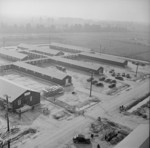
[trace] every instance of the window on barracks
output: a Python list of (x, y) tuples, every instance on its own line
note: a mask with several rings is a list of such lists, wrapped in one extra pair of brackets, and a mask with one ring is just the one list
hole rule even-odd
[(21, 105), (21, 100), (19, 98), (18, 103), (18, 105)]
[(30, 96), (30, 102), (32, 102), (32, 96)]

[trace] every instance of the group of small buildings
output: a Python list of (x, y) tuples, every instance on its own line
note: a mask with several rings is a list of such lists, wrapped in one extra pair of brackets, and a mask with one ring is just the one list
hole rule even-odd
[(59, 43), (52, 43), (49, 45), (39, 45), (35, 46), (31, 45), (31, 46), (24, 44), (22, 44), (18, 45), (18, 48), (21, 49), (29, 50), (33, 52), (48, 56), (59, 56), (64, 55), (64, 52), (76, 53), (80, 57), (84, 59), (87, 59), (103, 63), (107, 64), (114, 65), (122, 67), (126, 67), (128, 63), (127, 60), (122, 59), (116, 56), (105, 54), (103, 54), (91, 53), (91, 51), (90, 49), (77, 46), (70, 45)]
[[(104, 69), (100, 64), (82, 61), (73, 60), (73, 59), (66, 58), (63, 56), (65, 51), (66, 52), (75, 53), (82, 58), (90, 59), (104, 63), (112, 64), (123, 67), (127, 66), (127, 61), (118, 58), (114, 58), (111, 56), (101, 56), (96, 54), (90, 53), (90, 49), (69, 45), (56, 43), (52, 43), (49, 45), (37, 45), (19, 44), (17, 50), (12, 50), (14, 51), (9, 50), (9, 52), (6, 50), (0, 50), (0, 56), (10, 59), (14, 61), (19, 61), (9, 64), (0, 66), (0, 72), (11, 69), (14, 70), (28, 74), (32, 75), (48, 82), (53, 82), (60, 85), (64, 86), (64, 87), (72, 84), (72, 77), (66, 73), (54, 68), (50, 68), (50, 67), (46, 69), (38, 66), (41, 64), (48, 63), (55, 65), (59, 68), (59, 65), (66, 67), (68, 67), (87, 72), (88, 73), (94, 73), (98, 75), (103, 73)], [(23, 106), (23, 104), (31, 105), (31, 106), (39, 103), (40, 101), (40, 93), (32, 90), (7, 81), (2, 79), (0, 79), (0, 98), (1, 98), (5, 99), (3, 94), (7, 94), (12, 97), (8, 100), (11, 104), (12, 108), (16, 109)]]

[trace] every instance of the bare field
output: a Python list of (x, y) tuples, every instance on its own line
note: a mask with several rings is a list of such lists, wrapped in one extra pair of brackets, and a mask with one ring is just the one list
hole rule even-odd
[[(111, 54), (117, 55), (144, 60), (150, 61), (148, 56), (150, 52), (150, 37), (148, 33), (142, 33), (126, 32), (128, 33), (122, 32), (101, 32), (97, 33), (93, 32), (95, 33), (51, 33), (50, 36), (50, 41), (49, 39), (49, 35), (45, 34), (38, 34), (14, 35), (13, 37), (9, 35), (2, 35), (5, 36), (6, 40), (5, 46), (12, 45), (16, 45), (23, 42), (31, 44), (36, 43), (48, 43), (51, 41), (75, 45), (81, 46), (93, 49), (94, 50), (99, 52), (100, 50), (100, 43), (101, 45), (101, 52)], [(2, 38), (1, 36), (0, 42), (0, 46), (2, 46)]]

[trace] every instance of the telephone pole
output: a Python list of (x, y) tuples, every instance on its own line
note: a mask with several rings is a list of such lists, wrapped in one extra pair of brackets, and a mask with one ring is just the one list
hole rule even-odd
[(100, 45), (100, 56), (101, 54), (101, 43)]
[(92, 84), (93, 76), (93, 72), (91, 72), (91, 79), (90, 92), (90, 98), (92, 95)]
[(136, 76), (137, 78), (138, 68), (140, 64), (138, 63), (136, 63), (137, 67), (136, 68)]
[[(8, 105), (9, 101), (8, 103), (8, 98), (11, 98), (7, 95), (5, 95), (6, 99), (7, 107), (7, 111), (6, 115), (7, 121), (7, 129), (8, 133), (10, 132), (9, 119), (8, 108), (9, 106)], [(8, 148), (10, 148), (10, 140), (8, 140)]]
[(49, 47), (51, 42), (50, 32), (49, 30)]

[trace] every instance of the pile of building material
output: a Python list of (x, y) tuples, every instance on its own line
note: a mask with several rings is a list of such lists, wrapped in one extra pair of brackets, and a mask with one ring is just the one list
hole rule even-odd
[(124, 84), (118, 87), (116, 87), (112, 89), (107, 91), (106, 94), (109, 95), (114, 95), (128, 88), (129, 87), (131, 86), (127, 84)]
[(43, 91), (43, 95), (46, 97), (50, 97), (64, 93), (64, 88), (62, 86), (56, 85), (58, 86), (52, 86), (44, 89)]
[(98, 135), (101, 139), (102, 140), (106, 141), (107, 142), (108, 142), (113, 145), (116, 144), (125, 138), (131, 131), (132, 130), (126, 127), (111, 121), (105, 118), (98, 118), (98, 120), (92, 123), (90, 128), (91, 132), (95, 135)]
[(37, 131), (37, 130), (32, 128), (24, 129), (24, 131), (20, 131), (20, 128), (14, 127), (16, 128), (13, 128), (9, 131), (11, 132), (9, 132), (5, 130), (5, 132), (1, 132), (0, 137), (0, 147), (2, 147), (6, 145), (9, 140), (11, 142), (9, 143), (14, 143), (19, 140), (23, 138), (25, 138), (25, 136), (31, 134), (31, 135), (36, 133)]
[(44, 116), (45, 115), (49, 115), (50, 114), (50, 110), (48, 108), (44, 108), (43, 111)]
[(61, 120), (71, 115), (66, 111), (60, 111), (58, 112), (54, 114), (53, 113), (53, 118), (57, 120)]
[(16, 109), (17, 114), (18, 113), (22, 113), (25, 112), (29, 110), (31, 110), (32, 107), (28, 105), (24, 105), (24, 106), (18, 109)]
[(147, 102), (140, 107), (136, 109), (138, 110), (135, 110), (132, 112), (133, 114), (141, 117), (145, 119), (149, 119), (150, 117), (149, 113), (150, 109), (150, 101)]

